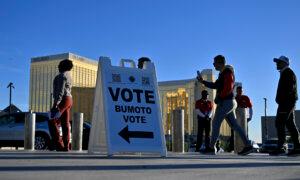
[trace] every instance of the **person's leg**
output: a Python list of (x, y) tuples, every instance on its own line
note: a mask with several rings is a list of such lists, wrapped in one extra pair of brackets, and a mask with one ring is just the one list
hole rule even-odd
[(251, 144), (248, 139), (244, 131), (238, 124), (235, 117), (234, 111), (231, 111), (227, 116), (226, 121), (227, 119), (228, 124), (230, 125), (232, 129), (240, 135), (241, 139), (243, 142), (245, 146), (251, 145)]
[[(245, 146), (242, 150), (238, 152), (238, 155), (246, 155), (252, 152), (253, 152), (253, 148), (251, 144), (251, 143), (246, 136), (245, 132), (238, 124), (236, 120), (236, 118), (234, 109), (236, 108), (236, 102), (234, 99), (231, 103), (233, 104), (232, 109), (227, 115), (226, 118), (226, 120), (231, 127), (232, 128), (240, 135), (242, 141)], [(228, 103), (230, 103), (229, 101)]]
[(203, 137), (204, 123), (202, 119), (203, 118), (198, 118), (198, 127), (197, 140), (196, 147), (196, 151), (199, 151), (202, 145), (203, 139)]
[(210, 136), (211, 124), (211, 120), (206, 120), (205, 123), (205, 148), (208, 148), (209, 146), (210, 140)]
[(285, 111), (287, 110), (285, 110), (280, 107), (278, 107), (277, 112), (276, 118), (275, 121), (275, 125), (277, 130), (278, 142), (278, 149), (284, 148), (283, 147), (283, 145), (285, 141), (286, 136), (285, 131), (285, 124), (288, 118), (288, 114), (290, 114)]
[(70, 110), (72, 105), (72, 101), (71, 97), (65, 97), (60, 104), (59, 109), (61, 113), (61, 117), (60, 117), (62, 129), (63, 135), (64, 150), (68, 150), (70, 149), (69, 145), (70, 147)]
[(230, 152), (234, 150), (234, 131), (231, 127), (231, 134), (229, 140), (229, 147), (228, 151)]
[(48, 123), (49, 130), (51, 137), (51, 142), (52, 140), (51, 146), (53, 147), (49, 147), (51, 151), (52, 150), (62, 150), (64, 146), (63, 145), (62, 140), (60, 136), (58, 124), (58, 119), (52, 119), (54, 120), (49, 120)]
[(214, 148), (216, 142), (219, 137), (220, 129), (222, 123), (227, 114), (230, 107), (229, 107), (222, 102), (219, 105), (218, 103), (215, 113), (214, 118), (212, 122), (212, 133), (210, 141), (210, 148)]
[(292, 140), (294, 144), (294, 149), (300, 149), (299, 136), (299, 132), (296, 125), (295, 120), (295, 115), (294, 110), (291, 110), (289, 114), (289, 116), (286, 123), (286, 126), (289, 131), (291, 135)]

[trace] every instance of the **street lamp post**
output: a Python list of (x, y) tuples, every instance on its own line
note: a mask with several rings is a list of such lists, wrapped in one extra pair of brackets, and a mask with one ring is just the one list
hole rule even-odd
[(268, 133), (267, 122), (267, 98), (263, 98), (264, 100), (264, 112), (265, 116), (264, 114), (265, 120), (265, 132), (266, 136), (265, 136), (267, 141), (268, 137)]
[(6, 87), (10, 89), (9, 100), (9, 113), (11, 113), (11, 108), (12, 102), (11, 104), (12, 100), (12, 88), (16, 88), (14, 87), (12, 82), (10, 82), (8, 86)]

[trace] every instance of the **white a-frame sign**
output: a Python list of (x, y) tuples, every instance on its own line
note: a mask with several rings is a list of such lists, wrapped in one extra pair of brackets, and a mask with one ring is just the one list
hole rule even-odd
[[(99, 59), (97, 79), (95, 93), (93, 112), (92, 127), (90, 136), (88, 152), (93, 153), (100, 152), (109, 155), (125, 152), (145, 152), (158, 153), (162, 156), (166, 156), (166, 152), (165, 139), (163, 131), (161, 113), (160, 107), (156, 74), (153, 62), (145, 62), (143, 69), (136, 68), (133, 60), (121, 60), (120, 66), (112, 66), (109, 58), (105, 57), (100, 57)], [(131, 67), (123, 67), (126, 61), (131, 63)]]

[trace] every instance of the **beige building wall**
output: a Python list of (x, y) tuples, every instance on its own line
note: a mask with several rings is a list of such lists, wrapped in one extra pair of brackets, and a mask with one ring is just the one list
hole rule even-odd
[(93, 110), (94, 94), (95, 88), (83, 87), (73, 87), (72, 90), (73, 101), (74, 103), (72, 108), (72, 112), (80, 112), (84, 113), (84, 120), (90, 122), (92, 122), (92, 114)]
[(98, 62), (87, 58), (70, 53), (64, 53), (60, 54), (47, 56), (36, 57), (31, 59), (30, 72), (30, 78), (29, 101), (29, 109), (30, 109), (36, 112), (47, 112), (51, 108), (53, 100), (52, 96), (53, 82), (54, 77), (58, 74), (58, 65), (60, 61), (64, 59), (70, 59), (73, 63), (73, 68), (71, 72), (73, 83), (72, 93), (74, 102), (73, 103), (73, 112), (82, 112), (88, 117), (84, 118), (86, 119), (90, 118), (91, 110), (87, 110), (87, 107), (90, 107), (91, 102), (87, 100), (87, 97), (93, 96), (93, 92), (89, 89), (95, 87), (96, 79), (97, 74)]

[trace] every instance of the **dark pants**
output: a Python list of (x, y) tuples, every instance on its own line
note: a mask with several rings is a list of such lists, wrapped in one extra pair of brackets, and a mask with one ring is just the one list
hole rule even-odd
[(229, 143), (228, 150), (230, 152), (234, 150), (234, 131), (235, 130), (231, 129), (231, 135), (229, 139)]
[[(70, 150), (70, 116), (71, 118), (70, 110), (72, 106), (72, 98), (68, 96), (64, 96), (62, 100), (58, 107), (59, 111), (60, 111), (61, 115), (59, 119), (50, 120), (48, 124), (49, 124), (49, 130), (52, 137), (53, 144), (56, 148), (58, 150)], [(62, 139), (61, 139), (59, 131), (59, 125), (61, 125), (62, 129), (62, 133), (63, 135)]]
[(202, 145), (203, 139), (203, 131), (205, 131), (205, 147), (208, 148), (210, 143), (210, 135), (211, 123), (211, 119), (208, 119), (202, 118), (198, 116), (198, 131), (197, 136), (196, 151), (200, 149)]
[(284, 105), (279, 105), (277, 111), (276, 119), (275, 121), (275, 125), (277, 129), (278, 141), (278, 148), (282, 148), (285, 141), (286, 136), (285, 131), (285, 127), (287, 128), (290, 133), (292, 140), (294, 144), (294, 148), (300, 148), (299, 139), (299, 132), (297, 128), (295, 123), (295, 119), (294, 106), (293, 107)]

